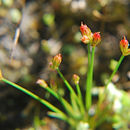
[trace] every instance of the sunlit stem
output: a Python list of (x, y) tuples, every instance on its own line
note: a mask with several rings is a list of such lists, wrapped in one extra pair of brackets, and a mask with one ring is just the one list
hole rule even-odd
[[(92, 50), (91, 61), (89, 61), (90, 63), (88, 65), (88, 70), (87, 81), (86, 94), (86, 109), (89, 111), (90, 108), (92, 103), (92, 97), (91, 93), (93, 78), (93, 69), (94, 61), (95, 47), (92, 47)], [(89, 50), (88, 53), (90, 53)], [(88, 60), (90, 60), (89, 57)]]

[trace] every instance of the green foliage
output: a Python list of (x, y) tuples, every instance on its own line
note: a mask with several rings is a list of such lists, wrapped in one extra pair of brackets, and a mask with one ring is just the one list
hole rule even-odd
[[(72, 79), (73, 79), (75, 85), (76, 91), (66, 79), (59, 69), (59, 67), (62, 61), (62, 55), (58, 54), (54, 57), (50, 63), (50, 68), (53, 70), (57, 71), (57, 72), (64, 83), (69, 92), (70, 96), (70, 101), (67, 101), (59, 92), (55, 91), (52, 87), (56, 85), (53, 81), (49, 86), (44, 80), (40, 79), (36, 82), (50, 94), (61, 104), (65, 111), (66, 112), (64, 112), (47, 101), (41, 98), (35, 94), (28, 90), (8, 80), (3, 77), (1, 71), (0, 74), (0, 80), (16, 88), (30, 96), (41, 103), (47, 107), (51, 110), (48, 114), (49, 116), (63, 120), (68, 123), (71, 127), (72, 129), (80, 130), (88, 130), (92, 129), (93, 130), (99, 127), (102, 123), (107, 122), (111, 122), (113, 127), (113, 128), (117, 129), (124, 128), (122, 129), (127, 129), (128, 128), (128, 124), (130, 120), (130, 116), (129, 107), (130, 107), (129, 98), (127, 94), (123, 91), (118, 90), (111, 82), (111, 81), (113, 77), (117, 71), (124, 58), (124, 55), (122, 55), (118, 62), (114, 63), (114, 69), (112, 73), (105, 86), (104, 90), (99, 93), (99, 100), (98, 100), (96, 105), (92, 107), (92, 97), (93, 77), (94, 57), (96, 44), (91, 44), (92, 40), (88, 45), (88, 69), (86, 81), (86, 88), (85, 103), (84, 100), (83, 95), (81, 92), (79, 84), (80, 77), (78, 75), (74, 74)], [(36, 115), (34, 124), (36, 128), (38, 126), (40, 122), (38, 117)], [(84, 27), (82, 29), (81, 27), (82, 34), (86, 36), (87, 37), (84, 33), (85, 32), (86, 34), (86, 25), (80, 25)], [(98, 43), (101, 39), (98, 32), (97, 39), (95, 35), (95, 42)], [(125, 116), (121, 113), (127, 113), (127, 116)], [(93, 34), (91, 37), (92, 38)], [(92, 51), (91, 49), (92, 46)]]
[(46, 25), (50, 26), (53, 26), (54, 24), (55, 17), (54, 14), (51, 13), (47, 13), (43, 15), (43, 21)]

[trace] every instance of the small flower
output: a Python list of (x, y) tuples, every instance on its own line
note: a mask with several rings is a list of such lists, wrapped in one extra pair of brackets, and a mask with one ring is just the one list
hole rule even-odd
[(121, 51), (124, 56), (130, 55), (130, 52), (129, 43), (125, 36), (124, 36), (122, 40), (120, 42), (120, 47)]
[(91, 33), (91, 31), (89, 27), (85, 24), (84, 25), (82, 21), (81, 23), (80, 30), (82, 35), (90, 35)]
[(90, 42), (89, 38), (85, 35), (83, 35), (81, 39), (82, 42), (86, 44)]
[(91, 45), (94, 46), (95, 46), (101, 42), (101, 39), (100, 32), (95, 32), (93, 35), (93, 40)]
[(79, 84), (80, 77), (78, 75), (74, 74), (72, 78), (75, 85)]
[(44, 80), (40, 79), (38, 79), (36, 83), (40, 85), (42, 87), (47, 88), (48, 86), (48, 85)]
[(89, 27), (85, 24), (84, 24), (81, 22), (80, 30), (82, 35), (81, 41), (86, 44), (91, 43), (92, 39), (93, 39), (93, 35)]
[(56, 69), (58, 68), (62, 60), (62, 55), (60, 54), (58, 54), (55, 56), (54, 57), (50, 63), (50, 68), (55, 70)]

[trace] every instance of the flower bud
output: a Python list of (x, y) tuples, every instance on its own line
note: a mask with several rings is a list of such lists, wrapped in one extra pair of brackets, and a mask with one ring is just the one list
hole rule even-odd
[(86, 44), (90, 42), (89, 38), (85, 35), (83, 35), (81, 39), (82, 42)]
[(74, 74), (72, 78), (73, 81), (75, 85), (79, 84), (80, 77), (78, 75)]
[(50, 63), (50, 68), (55, 69), (57, 69), (59, 66), (62, 60), (62, 58), (61, 54), (58, 54), (55, 56), (54, 57)]
[(122, 40), (120, 42), (120, 47), (121, 51), (124, 56), (130, 55), (130, 52), (129, 43), (125, 36), (124, 36)]
[(98, 45), (101, 41), (101, 39), (100, 32), (95, 32), (93, 35), (93, 40), (91, 45), (94, 46)]
[(42, 87), (47, 88), (48, 86), (48, 85), (44, 80), (40, 79), (38, 79), (36, 83), (40, 85)]
[(86, 44), (91, 43), (92, 39), (93, 39), (93, 35), (89, 27), (85, 24), (85, 25), (81, 22), (80, 30), (82, 35), (81, 41)]
[(84, 25), (82, 21), (81, 23), (80, 30), (82, 35), (90, 35), (91, 33), (91, 31), (89, 27), (85, 24)]

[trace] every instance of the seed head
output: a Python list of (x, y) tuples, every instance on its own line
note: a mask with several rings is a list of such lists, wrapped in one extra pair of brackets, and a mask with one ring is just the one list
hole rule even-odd
[(129, 43), (125, 36), (124, 36), (122, 40), (120, 42), (120, 47), (121, 51), (124, 56), (130, 55), (130, 52)]
[(87, 35), (90, 31), (91, 33), (91, 31), (85, 23), (84, 25), (82, 21), (81, 23), (80, 30), (82, 35)]
[(50, 63), (50, 68), (54, 70), (58, 68), (62, 60), (62, 55), (60, 54), (58, 54), (55, 56), (54, 57)]
[(82, 36), (81, 41), (86, 44), (91, 43), (92, 39), (93, 39), (93, 35), (89, 27), (85, 24), (84, 25), (82, 21), (81, 24), (80, 29)]
[(79, 84), (80, 77), (78, 75), (74, 74), (72, 78), (75, 85)]
[(101, 41), (101, 37), (100, 32), (95, 32), (93, 35), (93, 40), (91, 45), (94, 46), (98, 45)]

